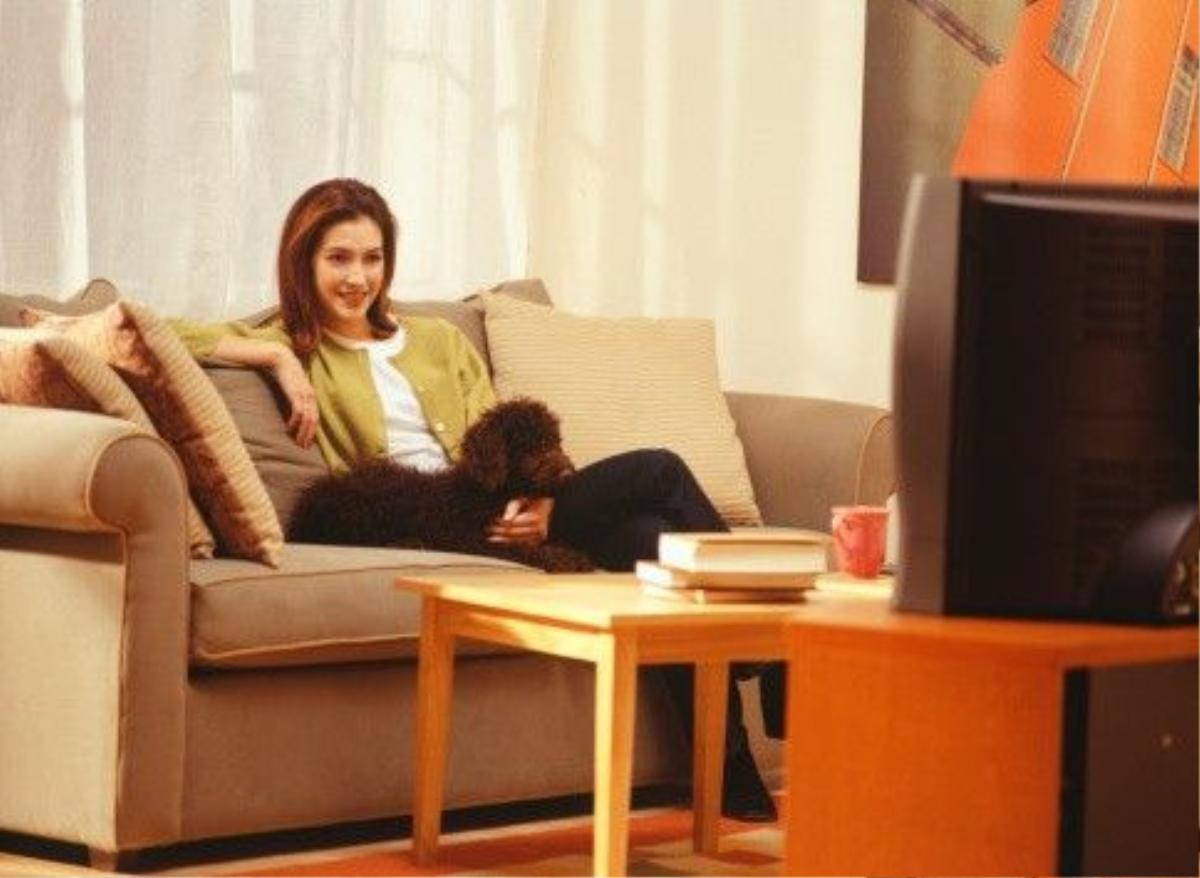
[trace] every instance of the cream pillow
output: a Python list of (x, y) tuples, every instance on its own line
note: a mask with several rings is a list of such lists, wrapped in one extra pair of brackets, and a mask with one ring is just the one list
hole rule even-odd
[[(158, 435), (142, 406), (111, 368), (76, 344), (52, 331), (40, 329), (0, 329), (0, 403), (67, 409), (100, 413), (130, 421), (147, 433)], [(212, 558), (215, 539), (189, 497), (187, 504), (187, 522), (190, 552), (194, 558)]]
[(40, 325), (58, 331), (110, 365), (143, 405), (159, 434), (174, 448), (184, 466), (191, 494), (215, 532), (218, 544), (228, 554), (277, 566), (283, 545), (282, 527), (260, 477), (219, 394), (173, 331), (145, 306), (129, 300), (121, 300), (99, 311), (80, 317), (31, 315)]
[(501, 399), (524, 395), (543, 400), (561, 418), (565, 449), (579, 467), (620, 452), (642, 447), (666, 447), (681, 455), (728, 525), (757, 525), (762, 523), (745, 463), (744, 452), (718, 381), (713, 324), (703, 319), (607, 318), (574, 315), (490, 294), (484, 298), (486, 329), (496, 392)]

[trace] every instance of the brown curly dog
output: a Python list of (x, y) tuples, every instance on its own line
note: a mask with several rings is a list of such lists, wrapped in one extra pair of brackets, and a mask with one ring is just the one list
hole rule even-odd
[(491, 543), (487, 539), (487, 526), (502, 514), (508, 501), (515, 497), (551, 496), (575, 470), (562, 448), (558, 418), (542, 402), (520, 397), (494, 406), (466, 431), (458, 461), (445, 470), (429, 473), (396, 463), (389, 458), (370, 459), (355, 465), (348, 472), (323, 477), (304, 489), (288, 526), (288, 540), (309, 543), (420, 548), (494, 556), (556, 572), (583, 571), (594, 569), (588, 557), (568, 547), (546, 543), (536, 546)]

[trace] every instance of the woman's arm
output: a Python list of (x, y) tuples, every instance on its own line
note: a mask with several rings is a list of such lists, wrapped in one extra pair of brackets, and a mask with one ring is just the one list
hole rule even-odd
[(280, 342), (261, 338), (230, 336), (219, 337), (206, 356), (207, 359), (219, 359), (233, 364), (256, 368), (274, 369), (286, 354), (291, 354), (290, 348)]
[(452, 348), (452, 361), (457, 364), (457, 379), (461, 387), (466, 409), (466, 417), (468, 425), (474, 422), (485, 411), (493, 406), (497, 400), (486, 364), (473, 345), (462, 332), (455, 327), (451, 336)]
[(240, 365), (267, 370), (271, 372), (290, 405), (290, 413), (287, 424), (288, 431), (301, 447), (309, 447), (315, 438), (319, 418), (315, 393), (302, 365), (291, 349), (283, 343), (264, 339), (232, 336), (225, 336), (218, 339), (211, 352), (212, 357)]
[(280, 326), (252, 328), (240, 323), (206, 324), (176, 319), (168, 323), (192, 355), (200, 359), (215, 359), (238, 365), (265, 370), (272, 374), (289, 403), (288, 431), (299, 445), (307, 448), (314, 439), (319, 418), (314, 391), (302, 365), (287, 342), (287, 335)]

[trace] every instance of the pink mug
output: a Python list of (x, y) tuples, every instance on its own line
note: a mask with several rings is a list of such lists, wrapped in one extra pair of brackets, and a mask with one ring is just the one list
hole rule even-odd
[(856, 505), (834, 507), (832, 511), (832, 533), (835, 559), (839, 571), (861, 578), (873, 578), (877, 576), (884, 561), (887, 533), (888, 508), (879, 506)]

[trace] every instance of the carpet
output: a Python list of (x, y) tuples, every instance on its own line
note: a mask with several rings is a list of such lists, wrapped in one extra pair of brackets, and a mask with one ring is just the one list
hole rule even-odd
[[(168, 870), (165, 874), (192, 874), (260, 876), (332, 876), (498, 875), (553, 876), (591, 875), (591, 817), (578, 817), (539, 823), (444, 834), (435, 866), (419, 867), (412, 860), (409, 840), (384, 841), (345, 849), (325, 850), (220, 864), (219, 868)], [(633, 876), (714, 875), (779, 875), (782, 867), (783, 833), (777, 824), (751, 824), (722, 819), (720, 853), (714, 856), (698, 855), (691, 846), (691, 810), (675, 807), (638, 811), (631, 817), (628, 873)]]

